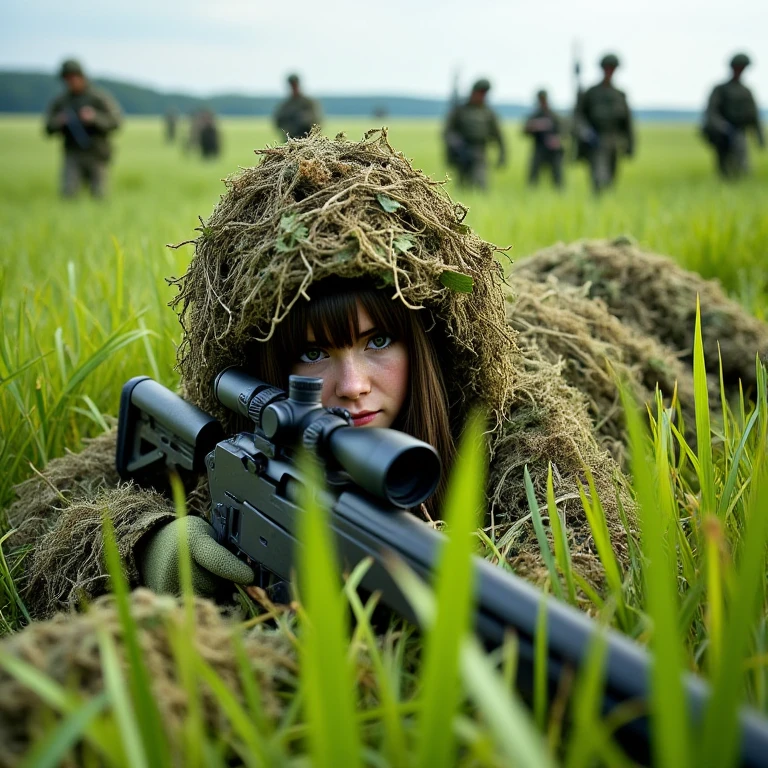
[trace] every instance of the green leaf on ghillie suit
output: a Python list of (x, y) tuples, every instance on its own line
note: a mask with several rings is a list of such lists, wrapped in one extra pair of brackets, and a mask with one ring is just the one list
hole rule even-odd
[(382, 194), (377, 194), (376, 197), (378, 201), (382, 207), (386, 212), (391, 213), (402, 207), (400, 203)]
[(298, 244), (302, 241), (306, 240), (308, 233), (308, 228), (299, 222), (298, 217), (294, 214), (283, 216), (280, 221), (280, 227), (281, 235), (277, 240), (275, 244), (275, 249), (280, 252), (287, 253), (295, 250)]
[(397, 251), (401, 253), (406, 254), (410, 249), (414, 247), (414, 242), (412, 238), (408, 235), (401, 235), (403, 236), (396, 237), (393, 241), (393, 248)]
[(444, 270), (440, 276), (440, 282), (451, 290), (463, 293), (472, 293), (474, 285), (474, 281), (471, 276), (450, 270)]

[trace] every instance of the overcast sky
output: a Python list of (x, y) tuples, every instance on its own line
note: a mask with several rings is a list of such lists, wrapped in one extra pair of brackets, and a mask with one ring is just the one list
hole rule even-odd
[(623, 62), (616, 79), (636, 107), (701, 107), (713, 83), (725, 78), (728, 58), (737, 50), (747, 51), (754, 61), (745, 78), (764, 107), (768, 101), (768, 0), (454, 0), (292, 0), (284, 2), (249, 0), (0, 0), (0, 68), (54, 71), (65, 56), (78, 56), (91, 74), (131, 80), (165, 90), (176, 89), (202, 95), (225, 92), (272, 94), (283, 92), (285, 75), (294, 70), (303, 75), (306, 92), (326, 94), (402, 94), (441, 97), (449, 93), (454, 71), (459, 71), (463, 89), (481, 75), (493, 80), (492, 100), (530, 102), (537, 87), (549, 87), (555, 105), (570, 105), (573, 91), (572, 50), (577, 41), (582, 51), (584, 80), (588, 83), (598, 78), (597, 60), (605, 51), (615, 51)]

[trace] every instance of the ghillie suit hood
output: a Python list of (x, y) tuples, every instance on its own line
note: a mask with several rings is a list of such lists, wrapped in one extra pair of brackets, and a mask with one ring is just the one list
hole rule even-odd
[[(327, 277), (367, 278), (415, 311), (429, 313), (448, 349), (438, 350), (450, 364), (444, 368), (453, 435), (458, 438), (470, 406), (482, 406), (491, 416), (490, 446), (493, 457), (489, 481), (490, 525), (503, 542), (502, 552), (531, 577), (545, 574), (529, 515), (522, 474), (527, 465), (540, 499), (544, 496), (549, 461), (573, 532), (574, 561), (593, 582), (600, 582), (600, 569), (575, 483), (589, 466), (597, 484), (620, 557), (625, 553), (614, 484), (617, 467), (595, 441), (585, 399), (562, 378), (559, 367), (532, 349), (521, 355), (506, 316), (505, 297), (509, 297), (495, 247), (478, 238), (464, 222), (467, 209), (450, 201), (441, 184), (426, 177), (390, 146), (385, 131), (372, 131), (361, 142), (325, 139), (317, 133), (257, 152), (261, 163), (226, 180), (227, 190), (201, 229), (187, 274), (175, 281), (180, 291), (175, 302), (184, 331), (178, 359), (185, 395), (234, 430), (247, 426), (216, 402), (211, 385), (219, 371), (233, 364), (248, 367), (250, 344), (268, 340), (296, 302), (306, 299), (311, 285)], [(626, 509), (633, 509), (622, 485)]]
[(715, 379), (715, 390), (719, 371), (718, 353), (722, 356), (723, 379), (728, 396), (738, 395), (740, 380), (746, 390), (756, 385), (755, 356), (768, 356), (768, 324), (753, 317), (736, 302), (728, 298), (717, 281), (709, 280), (684, 269), (669, 258), (644, 251), (628, 238), (598, 240), (554, 245), (522, 260), (514, 266), (514, 275), (541, 282), (554, 278), (566, 285), (585, 286), (588, 297), (601, 299), (613, 315), (642, 334), (655, 338), (690, 366), (692, 359), (697, 294), (700, 298), (703, 342), (707, 370)]
[(390, 146), (385, 130), (370, 132), (362, 142), (325, 139), (316, 131), (308, 137), (256, 152), (262, 161), (226, 180), (227, 189), (195, 242), (195, 255), (186, 274), (176, 282), (180, 292), (175, 302), (184, 331), (178, 358), (185, 395), (234, 430), (239, 423), (214, 399), (212, 385), (218, 372), (231, 365), (248, 366), (248, 348), (255, 341), (267, 341), (297, 301), (305, 299), (310, 285), (327, 277), (368, 278), (415, 311), (429, 311), (442, 326), (455, 374), (446, 382), (457, 424), (463, 423), (468, 404), (481, 404), (499, 420), (514, 394), (514, 334), (505, 324), (501, 267), (494, 258), (495, 248), (474, 235), (463, 222), (467, 209), (450, 201), (439, 183), (428, 179)]

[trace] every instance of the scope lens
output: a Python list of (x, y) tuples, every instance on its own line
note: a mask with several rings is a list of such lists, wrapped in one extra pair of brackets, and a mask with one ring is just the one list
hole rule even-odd
[(392, 463), (387, 472), (384, 482), (387, 497), (394, 503), (403, 507), (412, 507), (421, 503), (434, 492), (440, 472), (439, 460), (434, 452), (428, 449), (417, 446), (409, 449), (400, 454)]

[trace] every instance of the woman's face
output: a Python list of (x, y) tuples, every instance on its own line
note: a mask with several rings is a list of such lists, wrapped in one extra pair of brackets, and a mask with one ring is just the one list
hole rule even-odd
[(370, 317), (359, 301), (357, 305), (359, 334), (350, 347), (337, 347), (323, 348), (315, 345), (315, 335), (311, 327), (307, 329), (307, 341), (305, 349), (293, 366), (291, 374), (323, 378), (322, 403), (324, 407), (342, 407), (350, 412), (355, 426), (392, 427), (406, 400), (409, 378), (409, 365), (407, 348), (404, 342), (389, 335), (386, 329), (375, 327)]

